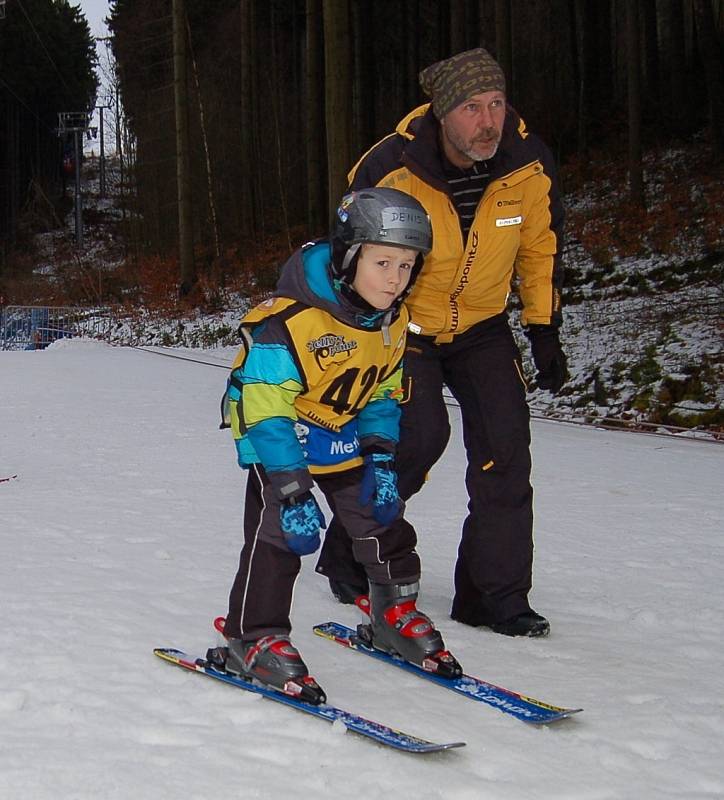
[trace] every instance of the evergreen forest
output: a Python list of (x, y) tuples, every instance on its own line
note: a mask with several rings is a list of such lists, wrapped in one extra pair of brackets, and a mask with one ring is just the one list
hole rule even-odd
[(59, 113), (87, 113), (95, 104), (97, 84), (95, 44), (84, 16), (66, 0), (5, 0), (0, 5), (0, 268), (6, 256), (8, 245), (16, 239), (23, 211), (31, 211), (35, 205), (52, 206), (61, 184), (62, 157), (73, 143), (59, 131)]
[[(413, 108), (427, 102), (417, 78), (424, 67), (466, 49), (483, 46), (495, 56), (506, 73), (508, 100), (554, 151), (566, 210), (564, 316), (572, 379), (555, 407), (596, 416), (619, 414), (654, 423), (721, 426), (721, 317), (724, 300), (724, 0), (109, 0), (108, 36), (94, 40), (80, 8), (65, 0), (0, 0), (0, 306), (42, 305), (113, 309), (118, 342), (200, 345), (233, 344), (241, 310), (275, 285), (279, 266), (297, 245), (325, 233), (351, 166)], [(95, 118), (105, 108), (106, 156), (100, 157)], [(78, 241), (78, 197), (88, 241)]]
[[(717, 0), (160, 0), (110, 0), (112, 87), (119, 113), (117, 143), (127, 169), (134, 223), (129, 233), (134, 255), (168, 256), (178, 250), (180, 218), (191, 228), (182, 232), (193, 251), (194, 270), (231, 269), (240, 251), (271, 238), (288, 245), (325, 232), (331, 206), (344, 190), (347, 171), (374, 142), (391, 132), (408, 111), (427, 100), (417, 82), (420, 69), (467, 47), (484, 46), (498, 58), (507, 76), (509, 101), (552, 148), (560, 164), (594, 165), (605, 154), (612, 155), (631, 171), (632, 202), (645, 203), (634, 181), (644, 148), (691, 136), (705, 128), (716, 155), (724, 150), (723, 2)], [(70, 144), (57, 132), (59, 112), (91, 110), (96, 100), (96, 50), (83, 16), (66, 0), (7, 0), (0, 26), (0, 236), (4, 261), (17, 238), (23, 210), (56, 198), (64, 178), (62, 166)], [(184, 215), (178, 213), (177, 163), (187, 163), (189, 201)], [(177, 119), (182, 116), (187, 136), (179, 152)]]

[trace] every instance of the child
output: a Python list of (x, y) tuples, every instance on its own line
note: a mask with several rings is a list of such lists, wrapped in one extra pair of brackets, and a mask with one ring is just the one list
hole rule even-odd
[(425, 210), (415, 199), (394, 189), (374, 188), (345, 195), (337, 211), (330, 239), (303, 246), (284, 266), (275, 296), (248, 313), (241, 324), (248, 342), (235, 361), (227, 393), (240, 466), (249, 468), (244, 515), (245, 539), (224, 625), (228, 644), (226, 669), (314, 703), (324, 702), (324, 695), (289, 639), (292, 595), (301, 564), (300, 556), (316, 551), (326, 521), (311, 490), (315, 482), (352, 537), (355, 557), (364, 566), (369, 579), (372, 640), (375, 646), (439, 674), (456, 675), (462, 671), (429, 619), (415, 608), (420, 570), (415, 531), (402, 517), (403, 504), (398, 495), (393, 456), (398, 436), (402, 365), (408, 315), (403, 303), (432, 245), (432, 230)]

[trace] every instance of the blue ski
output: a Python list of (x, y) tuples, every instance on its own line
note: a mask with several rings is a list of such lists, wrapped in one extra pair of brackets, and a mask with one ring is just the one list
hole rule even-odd
[(396, 666), (469, 698), (492, 706), (527, 723), (542, 724), (554, 722), (580, 712), (580, 708), (565, 708), (549, 704), (544, 702), (492, 684), (466, 674), (456, 679), (444, 678), (379, 650), (370, 647), (360, 641), (355, 630), (334, 621), (314, 626), (314, 632), (321, 637), (331, 640), (348, 648)]
[(155, 648), (154, 654), (165, 661), (190, 671), (206, 675), (249, 692), (254, 693), (333, 723), (340, 720), (348, 730), (387, 746), (409, 753), (431, 753), (464, 746), (465, 742), (435, 743), (397, 730), (327, 704), (313, 705), (277, 691), (243, 679), (212, 666), (205, 659), (189, 655), (182, 651), (170, 648)]

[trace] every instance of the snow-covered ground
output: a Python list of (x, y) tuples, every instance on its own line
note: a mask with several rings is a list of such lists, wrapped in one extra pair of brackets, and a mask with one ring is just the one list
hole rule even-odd
[(549, 728), (535, 728), (316, 638), (312, 623), (334, 618), (354, 625), (358, 611), (335, 604), (308, 558), (296, 591), (295, 640), (332, 702), (430, 739), (467, 741), (467, 748), (430, 756), (410, 756), (387, 750), (312, 718), (166, 665), (151, 655), (154, 645), (176, 646), (200, 652), (216, 641), (210, 620), (224, 610), (240, 547), (243, 475), (236, 466), (228, 432), (217, 431), (218, 402), (226, 376), (221, 369), (93, 342), (61, 340), (43, 352), (0, 352), (0, 477), (19, 476), (0, 484), (0, 798), (43, 800), (112, 800), (219, 797), (270, 798), (282, 797), (442, 799), (699, 800), (724, 797), (724, 648), (724, 558), (722, 482), (724, 451), (719, 444), (582, 428), (548, 421), (534, 422), (537, 554), (533, 605), (551, 619), (553, 633), (545, 640), (511, 639), (449, 621), (453, 563), (465, 504), (458, 410), (451, 408), (454, 438), (425, 490), (410, 503), (410, 517), (417, 524), (425, 573), (421, 606), (432, 615), (468, 672), (555, 703), (584, 707), (584, 713)]

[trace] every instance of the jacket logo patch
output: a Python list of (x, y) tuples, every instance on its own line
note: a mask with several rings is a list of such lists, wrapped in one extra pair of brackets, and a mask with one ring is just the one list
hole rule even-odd
[(308, 462), (317, 466), (328, 466), (342, 463), (358, 456), (360, 447), (357, 432), (356, 420), (352, 420), (336, 432), (330, 431), (312, 424), (305, 424), (298, 421), (295, 425), (295, 431), (298, 440), (303, 449), (304, 455)]
[(307, 342), (307, 348), (308, 352), (313, 353), (316, 361), (320, 369), (325, 370), (332, 364), (341, 364), (351, 356), (351, 351), (357, 349), (358, 345), (356, 340), (346, 341), (343, 336), (329, 333)]
[(466, 255), (466, 259), (458, 285), (450, 296), (451, 318), (451, 331), (457, 330), (459, 322), (459, 311), (457, 303), (458, 298), (469, 282), (469, 274), (476, 257), (479, 243), (479, 237), (477, 231), (473, 230), (471, 234), (471, 246)]
[(496, 219), (496, 227), (504, 227), (521, 224), (523, 219), (522, 216), (514, 216), (516, 217), (500, 218)]

